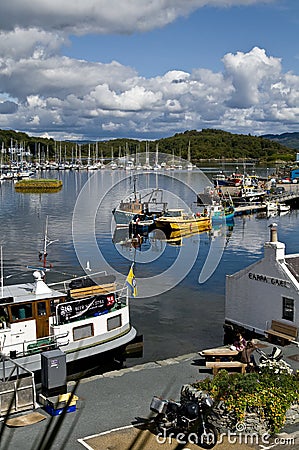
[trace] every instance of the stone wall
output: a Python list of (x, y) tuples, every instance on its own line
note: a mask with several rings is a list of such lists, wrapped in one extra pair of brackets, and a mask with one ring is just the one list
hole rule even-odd
[[(234, 414), (227, 411), (224, 402), (220, 402), (212, 409), (215, 413), (211, 418), (211, 422), (216, 426), (220, 433), (225, 433), (228, 429), (232, 432), (245, 432), (249, 434), (254, 433), (261, 435), (269, 432), (269, 426), (266, 420), (260, 418), (259, 414), (254, 412), (246, 413), (244, 421), (242, 423), (238, 422)], [(196, 398), (200, 399), (204, 392), (198, 390), (191, 385), (184, 385), (181, 390), (181, 401), (192, 398)], [(287, 410), (285, 426), (291, 425), (299, 422), (299, 406), (297, 403)]]
[(286, 413), (286, 425), (291, 425), (297, 423), (299, 423), (299, 404), (295, 404), (297, 405), (292, 405), (291, 408), (288, 409)]

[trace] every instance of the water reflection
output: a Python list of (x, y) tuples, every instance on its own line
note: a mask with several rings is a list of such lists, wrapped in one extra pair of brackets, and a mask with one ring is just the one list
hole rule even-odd
[[(170, 236), (159, 236), (153, 232), (144, 237), (140, 248), (134, 248), (126, 241), (128, 230), (116, 230), (112, 214), (112, 210), (126, 194), (132, 192), (132, 180), (119, 171), (100, 171), (95, 174), (80, 172), (58, 172), (63, 182), (63, 189), (55, 194), (17, 194), (11, 182), (3, 182), (0, 187), (0, 242), (3, 247), (5, 284), (32, 280), (32, 272), (26, 270), (27, 265), (39, 264), (38, 255), (43, 243), (45, 219), (49, 215), (49, 238), (57, 241), (50, 247), (48, 258), (54, 269), (47, 274), (49, 283), (82, 274), (88, 260), (93, 271), (101, 270), (102, 266), (97, 254), (99, 249), (109, 264), (126, 277), (131, 263), (135, 256), (136, 266), (135, 273), (138, 285), (138, 291), (142, 294), (153, 285), (156, 290), (165, 289), (164, 293), (131, 300), (132, 321), (145, 336), (145, 350), (143, 362), (190, 352), (209, 346), (215, 346), (221, 344), (224, 306), (225, 276), (243, 268), (262, 257), (264, 242), (269, 239), (269, 225), (274, 219), (278, 226), (278, 237), (286, 246), (288, 253), (299, 253), (298, 211), (291, 211), (288, 215), (271, 218), (259, 218), (255, 215), (234, 218), (234, 224), (219, 223), (207, 232), (178, 237), (176, 242), (169, 242)], [(178, 173), (179, 182), (168, 177), (144, 175), (139, 181), (139, 188), (161, 187), (170, 192), (176, 188), (179, 193), (184, 193), (184, 203), (190, 206), (197, 200), (194, 192), (202, 192), (207, 182), (197, 173)], [(85, 193), (82, 206), (77, 217), (80, 224), (79, 245), (84, 253), (82, 268), (73, 245), (72, 233), (74, 210), (83, 189)], [(203, 284), (198, 284), (198, 278), (212, 247), (219, 263), (210, 277)], [(89, 245), (93, 230), (96, 234), (92, 249)], [(184, 183), (190, 182), (193, 188), (186, 189)], [(191, 266), (185, 274), (181, 271)], [(108, 191), (103, 200), (103, 193)], [(172, 271), (166, 271), (172, 266)]]
[(233, 231), (234, 225), (234, 221), (232, 220), (225, 223), (219, 223), (211, 227), (211, 229), (199, 231), (200, 230), (176, 230), (155, 228), (150, 231), (141, 231), (132, 233), (130, 227), (115, 227), (112, 238), (112, 242), (120, 252), (131, 252), (132, 249), (142, 252), (147, 252), (149, 251), (163, 253), (166, 243), (168, 246), (179, 247), (187, 244), (186, 239), (192, 244), (197, 244), (203, 236), (206, 236), (209, 241), (213, 241), (225, 237), (225, 246), (227, 246)]

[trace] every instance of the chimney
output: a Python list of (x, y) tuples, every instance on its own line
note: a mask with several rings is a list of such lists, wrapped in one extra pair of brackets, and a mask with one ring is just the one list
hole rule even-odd
[(285, 244), (278, 241), (277, 229), (277, 225), (278, 224), (274, 223), (270, 225), (269, 224), (270, 232), (270, 240), (269, 242), (265, 242), (264, 247), (264, 257), (270, 261), (276, 260), (284, 260), (285, 256)]
[(269, 226), (270, 228), (270, 242), (276, 242), (278, 241), (277, 230), (277, 225), (278, 224), (274, 223)]

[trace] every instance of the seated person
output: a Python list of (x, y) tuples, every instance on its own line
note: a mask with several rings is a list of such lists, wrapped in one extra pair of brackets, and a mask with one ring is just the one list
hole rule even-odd
[(250, 364), (256, 367), (257, 365), (255, 361), (254, 356), (252, 353), (254, 352), (255, 348), (254, 344), (250, 341), (247, 342), (241, 333), (237, 333), (236, 339), (234, 343), (234, 346), (239, 353), (238, 354), (236, 359), (244, 363), (249, 365)]
[(239, 333), (236, 335), (236, 339), (233, 344), (237, 351), (242, 352), (246, 347), (247, 343), (245, 339), (244, 338), (241, 333)]

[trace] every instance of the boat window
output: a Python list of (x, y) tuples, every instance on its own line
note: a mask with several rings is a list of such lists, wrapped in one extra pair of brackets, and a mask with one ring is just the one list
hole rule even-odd
[(164, 215), (164, 216), (169, 217), (180, 217), (182, 215), (182, 211), (180, 210), (175, 211), (175, 210), (173, 211), (167, 211)]
[(37, 312), (38, 316), (45, 316), (46, 314), (46, 302), (38, 302), (37, 305)]
[(22, 320), (26, 319), (31, 318), (33, 317), (32, 312), (32, 303), (29, 303), (25, 304), (23, 303), (19, 305), (15, 305), (11, 306), (11, 310), (12, 318), (14, 321), (17, 320)]
[(73, 328), (73, 340), (75, 341), (87, 338), (93, 336), (94, 334), (93, 324), (88, 324), (86, 325)]
[(6, 325), (8, 321), (8, 315), (7, 308), (5, 307), (0, 307), (0, 328), (5, 328)]
[(294, 299), (285, 297), (282, 297), (282, 303), (283, 301), (282, 308), (282, 318), (287, 320), (294, 321)]
[(110, 331), (121, 326), (122, 325), (121, 320), (121, 315), (118, 315), (108, 319), (107, 322), (107, 330)]

